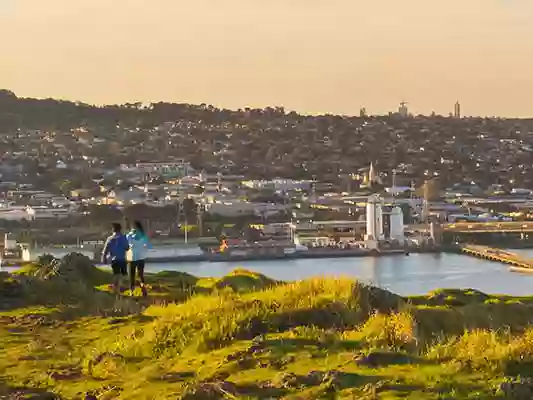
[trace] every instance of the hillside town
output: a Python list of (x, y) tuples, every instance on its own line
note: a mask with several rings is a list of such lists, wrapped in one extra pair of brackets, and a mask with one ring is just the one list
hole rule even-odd
[(147, 223), (152, 236), (161, 238), (242, 235), (252, 227), (260, 227), (289, 222), (318, 234), (356, 230), (357, 222), (364, 222), (366, 200), (371, 193), (381, 193), (387, 202), (401, 204), (405, 224), (419, 224), (431, 218), (442, 221), (478, 219), (497, 220), (528, 220), (531, 216), (533, 180), (533, 120), (486, 118), (463, 118), (457, 114), (449, 116), (412, 116), (405, 108), (386, 116), (305, 116), (279, 108), (228, 110), (202, 105), (160, 103), (145, 105), (139, 103), (101, 107), (50, 99), (42, 100), (18, 98), (14, 93), (0, 90), (0, 229), (20, 241), (52, 244), (96, 240), (102, 237), (111, 220), (141, 219)]

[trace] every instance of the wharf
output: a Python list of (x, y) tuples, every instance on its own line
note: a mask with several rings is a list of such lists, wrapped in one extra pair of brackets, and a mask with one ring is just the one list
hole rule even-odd
[[(426, 252), (424, 249), (384, 249), (377, 251), (364, 248), (344, 249), (336, 249), (325, 248), (321, 249), (310, 249), (306, 251), (261, 253), (256, 252), (242, 253), (207, 253), (183, 255), (153, 256), (148, 256), (146, 260), (146, 264), (167, 263), (226, 262), (263, 261), (309, 259), (342, 258), (377, 257), (400, 255), (409, 255), (409, 253)], [(21, 260), (10, 260), (9, 263), (4, 262), (4, 267), (17, 267), (28, 263)], [(94, 262), (99, 263), (99, 260), (93, 260)]]
[(502, 263), (510, 265), (510, 270), (516, 272), (524, 272), (533, 273), (533, 260), (525, 259), (514, 253), (513, 253), (499, 249), (491, 248), (486, 246), (472, 245), (465, 245), (460, 248), (461, 252), (478, 258)]
[(408, 255), (409, 251), (405, 249), (384, 249), (380, 251), (374, 251), (363, 248), (356, 249), (311, 249), (307, 251), (299, 251), (288, 253), (256, 253), (252, 252), (245, 254), (241, 253), (231, 254), (230, 252), (226, 253), (206, 253), (201, 255), (189, 256), (179, 256), (163, 258), (150, 258), (145, 261), (148, 263), (194, 262), (221, 262), (244, 261), (263, 261), (284, 260), (307, 259), (342, 258), (375, 257), (398, 255)]

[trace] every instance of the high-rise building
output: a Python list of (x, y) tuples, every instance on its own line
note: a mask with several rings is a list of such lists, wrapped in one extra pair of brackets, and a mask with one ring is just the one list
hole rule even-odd
[(365, 118), (367, 117), (366, 108), (362, 107), (360, 110), (360, 116), (361, 118)]
[(403, 117), (407, 117), (409, 114), (406, 102), (401, 102), (400, 105), (399, 109), (398, 114)]
[(458, 101), (455, 103), (454, 110), (454, 117), (457, 118), (461, 118), (461, 106), (459, 102)]

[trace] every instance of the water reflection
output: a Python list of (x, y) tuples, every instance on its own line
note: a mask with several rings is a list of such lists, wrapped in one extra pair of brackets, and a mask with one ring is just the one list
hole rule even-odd
[(154, 264), (147, 266), (150, 271), (176, 270), (190, 273), (199, 276), (211, 276), (220, 277), (239, 267), (259, 272), (276, 279), (287, 280), (297, 280), (319, 276), (328, 276), (356, 278), (402, 295), (424, 294), (430, 291), (441, 288), (472, 288), (495, 294), (528, 295), (533, 294), (533, 275), (526, 275), (509, 272), (505, 265), (486, 261), (462, 255), (448, 254), (412, 254), (408, 256), (396, 256), (376, 258), (328, 259), (316, 260), (266, 261), (255, 261), (236, 263), (194, 263)]
[[(236, 268), (244, 268), (262, 273), (272, 278), (289, 281), (321, 276), (346, 277), (353, 278), (385, 288), (402, 295), (426, 294), (430, 291), (441, 288), (474, 288), (487, 293), (525, 296), (533, 294), (533, 274), (510, 273), (506, 265), (486, 261), (463, 255), (449, 254), (412, 254), (408, 256), (395, 256), (375, 258), (348, 258), (314, 260), (264, 261), (213, 263), (172, 263), (147, 265), (147, 272), (156, 272), (164, 270), (182, 271), (198, 276), (205, 277), (209, 276), (218, 277), (224, 276)], [(533, 250), (511, 250), (533, 259)]]

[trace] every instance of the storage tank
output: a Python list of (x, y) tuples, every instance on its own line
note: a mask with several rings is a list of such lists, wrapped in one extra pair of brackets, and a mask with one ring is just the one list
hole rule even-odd
[(404, 231), (403, 210), (399, 207), (393, 207), (391, 212), (390, 219), (390, 235), (391, 239), (402, 241), (405, 239)]
[(383, 240), (384, 238), (384, 233), (383, 208), (381, 202), (379, 202), (376, 206), (376, 223), (377, 239), (379, 240)]
[(377, 235), (378, 233), (376, 227), (376, 209), (378, 202), (375, 196), (370, 196), (367, 201), (366, 210), (366, 239), (377, 240)]

